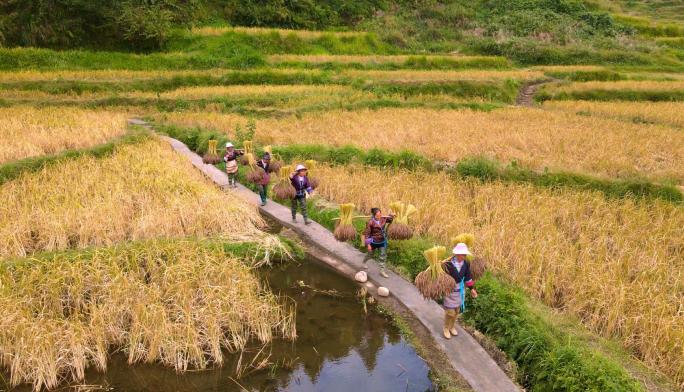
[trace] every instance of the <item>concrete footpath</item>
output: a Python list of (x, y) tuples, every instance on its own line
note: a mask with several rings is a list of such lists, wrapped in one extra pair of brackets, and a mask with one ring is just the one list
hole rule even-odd
[[(371, 291), (380, 286), (388, 287), (392, 295), (415, 315), (425, 327), (430, 330), (436, 343), (445, 353), (452, 364), (475, 391), (507, 392), (520, 390), (498, 366), (495, 362), (473, 337), (458, 326), (459, 335), (447, 341), (442, 335), (443, 317), (444, 311), (436, 302), (425, 300), (414, 285), (395, 273), (388, 271), (389, 278), (384, 278), (379, 275), (379, 269), (376, 263), (369, 261), (368, 286)], [(268, 205), (259, 208), (262, 213), (294, 231), (305, 241), (320, 248), (332, 256), (324, 261), (345, 275), (352, 275), (357, 271), (362, 270), (364, 254), (347, 243), (337, 241), (329, 230), (315, 222), (307, 226), (302, 223), (301, 216), (298, 223), (292, 223), (289, 208), (269, 200)], [(190, 159), (193, 165), (220, 187), (227, 188), (228, 182), (227, 175), (212, 165), (203, 164), (201, 157), (190, 150), (185, 144), (172, 138), (164, 137), (177, 152)], [(239, 184), (237, 189), (231, 190), (244, 199), (254, 204), (259, 204), (259, 196), (243, 186)]]

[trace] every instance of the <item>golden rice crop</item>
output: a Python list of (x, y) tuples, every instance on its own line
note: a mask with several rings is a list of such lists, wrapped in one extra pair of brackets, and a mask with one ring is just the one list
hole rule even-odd
[(478, 182), (474, 180), (454, 180), (444, 173), (392, 173), (353, 166), (332, 168), (323, 166), (317, 170), (324, 180), (318, 191), (320, 195), (336, 202), (352, 202), (361, 210), (376, 206), (387, 208), (395, 200), (411, 201), (419, 209), (413, 220), (418, 234), (429, 235), (448, 244), (451, 236), (464, 231), (472, 233), (477, 237), (477, 254), (487, 260), (488, 268), (507, 278), (547, 304), (579, 317), (587, 327), (604, 336), (618, 337), (627, 348), (650, 366), (664, 371), (680, 383), (684, 381), (684, 322), (681, 293), (684, 288), (684, 209), (664, 202), (640, 202), (629, 199), (621, 200), (606, 199), (600, 193), (542, 189), (529, 185)]
[(235, 240), (260, 238), (263, 234), (257, 227), (262, 222), (256, 210), (232, 194), (223, 193), (202, 177), (188, 161), (174, 153), (163, 141), (156, 141), (120, 147), (113, 156), (100, 159), (85, 157), (46, 167), (39, 172), (25, 175), (0, 186), (0, 256), (23, 256), (37, 251), (109, 245), (118, 241), (163, 237), (202, 237), (213, 235)]
[(510, 79), (527, 80), (544, 79), (544, 72), (529, 70), (455, 70), (451, 71), (437, 70), (395, 70), (391, 71), (383, 70), (349, 70), (342, 73), (342, 75), (369, 80), (380, 81), (448, 81), (471, 80), (501, 80)]
[(127, 128), (126, 118), (123, 114), (103, 111), (86, 110), (71, 108), (43, 108), (14, 107), (0, 109), (0, 163), (39, 155), (52, 154), (63, 150), (87, 147), (103, 143), (114, 137), (124, 134)]
[(599, 81), (579, 82), (557, 85), (548, 89), (554, 92), (564, 92), (568, 93), (589, 91), (594, 90), (598, 90), (615, 91), (620, 90), (643, 91), (680, 91), (684, 90), (684, 81), (639, 81), (630, 80), (626, 81)]
[(36, 391), (54, 387), (61, 383), (83, 380), (85, 369), (94, 368), (104, 372), (110, 350), (122, 350), (128, 357), (129, 363), (154, 362), (175, 368), (179, 372), (223, 364), (223, 349), (232, 352), (242, 351), (251, 339), (266, 344), (275, 336), (295, 338), (294, 313), (292, 307), (281, 304), (277, 297), (264, 289), (248, 265), (224, 253), (222, 242), (155, 240), (78, 252), (45, 254), (25, 259), (3, 260), (0, 265), (0, 365), (9, 370), (11, 385), (31, 383)]
[(545, 109), (568, 111), (574, 113), (587, 113), (594, 115), (624, 120), (632, 122), (648, 122), (671, 125), (684, 128), (684, 102), (649, 102), (645, 101), (633, 102), (565, 101), (548, 101), (543, 104)]
[[(234, 86), (190, 87), (177, 89), (172, 91), (161, 93), (159, 97), (169, 99), (199, 99), (212, 97), (229, 96), (263, 96), (284, 95), (326, 95), (344, 93), (350, 93), (354, 91), (351, 87), (347, 86), (333, 85), (236, 85)], [(131, 96), (156, 97), (156, 94), (144, 93), (138, 93)]]
[(281, 29), (275, 28), (247, 27), (236, 26), (234, 27), (216, 27), (206, 26), (204, 27), (196, 27), (191, 29), (191, 33), (194, 35), (205, 36), (219, 36), (229, 32), (242, 33), (252, 35), (260, 35), (276, 33), (282, 35), (295, 35), (300, 38), (307, 39), (317, 38), (328, 34), (340, 37), (346, 37), (359, 36), (367, 34), (366, 32), (354, 31), (340, 32), (324, 31), (302, 30)]
[[(377, 147), (394, 151), (408, 149), (439, 160), (457, 161), (465, 157), (484, 155), (495, 158), (505, 163), (513, 161), (534, 169), (569, 170), (604, 176), (619, 177), (643, 176), (653, 179), (671, 179), (684, 184), (684, 133), (675, 129), (654, 125), (634, 124), (598, 117), (530, 108), (506, 108), (487, 113), (468, 110), (395, 109), (347, 111), (332, 111), (258, 120), (256, 140), (263, 144), (283, 144), (304, 143), (340, 146), (351, 144), (364, 148)], [(200, 126), (224, 131), (232, 135), (236, 122), (244, 123), (246, 119), (240, 116), (215, 113), (185, 113), (166, 114), (161, 120), (186, 126)]]
[(29, 70), (19, 71), (6, 71), (0, 72), (0, 80), (4, 82), (45, 81), (109, 81), (132, 80), (141, 80), (163, 78), (170, 78), (182, 76), (219, 76), (226, 73), (227, 69), (211, 69), (207, 70), (162, 70), (146, 71), (124, 70), (70, 70), (48, 71)]

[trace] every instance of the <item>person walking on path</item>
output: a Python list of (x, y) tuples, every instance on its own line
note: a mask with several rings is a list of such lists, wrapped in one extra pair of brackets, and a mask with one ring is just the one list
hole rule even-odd
[(466, 243), (459, 243), (452, 249), (453, 256), (448, 259), (444, 262), (445, 271), (456, 281), (456, 286), (455, 290), (444, 298), (443, 303), (445, 310), (445, 314), (443, 334), (446, 339), (450, 339), (453, 336), (457, 336), (456, 321), (459, 310), (465, 310), (465, 290), (469, 288), (472, 298), (476, 298), (478, 294), (475, 289), (469, 262), (465, 258), (471, 254)]
[(385, 278), (389, 278), (385, 270), (385, 265), (387, 257), (387, 246), (388, 244), (386, 230), (386, 226), (392, 222), (394, 217), (393, 215), (387, 216), (383, 216), (380, 208), (371, 208), (371, 218), (368, 222), (362, 234), (362, 241), (367, 250), (367, 253), (363, 260), (364, 268), (368, 269), (367, 262), (372, 256), (374, 252), (379, 251), (379, 255), (380, 275)]
[(307, 168), (303, 165), (300, 164), (296, 166), (295, 173), (290, 177), (291, 183), (295, 190), (295, 195), (291, 201), (292, 222), (296, 222), (296, 217), (297, 209), (299, 208), (303, 217), (305, 225), (309, 225), (306, 197), (311, 194), (312, 194), (313, 190), (307, 175)]
[(264, 171), (260, 180), (256, 183), (259, 193), (261, 201), (261, 206), (265, 206), (267, 202), (267, 198), (268, 186), (270, 182), (270, 163), (271, 157), (269, 153), (264, 153), (263, 157), (255, 164)]
[(236, 188), (236, 183), (235, 179), (238, 171), (238, 166), (237, 157), (244, 155), (244, 151), (240, 150), (234, 148), (234, 146), (231, 142), (227, 142), (225, 148), (226, 146), (226, 151), (224, 155), (223, 159), (226, 165), (226, 173), (228, 176), (228, 185), (232, 188)]

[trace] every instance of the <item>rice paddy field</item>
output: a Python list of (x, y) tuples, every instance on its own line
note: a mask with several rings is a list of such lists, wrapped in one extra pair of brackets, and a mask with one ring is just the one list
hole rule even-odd
[[(313, 340), (311, 315), (259, 278), (279, 255), (295, 253), (283, 238), (265, 233), (265, 223), (256, 209), (229, 192), (216, 188), (154, 133), (138, 133), (126, 124), (130, 117), (146, 118), (159, 133), (171, 131), (199, 153), (206, 152), (208, 138), (242, 144), (252, 138), (259, 153), (267, 144), (301, 162), (314, 152), (323, 157), (316, 168), (319, 205), (353, 203), (361, 215), (377, 205), (386, 210), (398, 200), (416, 205), (418, 212), (410, 220), (416, 239), (390, 243), (390, 249), (420, 256), (427, 246), (446, 245), (459, 233), (474, 233), (474, 253), (486, 261), (492, 277), (544, 309), (550, 319), (572, 318), (574, 328), (591, 337), (589, 344), (564, 330), (550, 330), (568, 345), (600, 351), (639, 385), (616, 390), (684, 391), (684, 129), (682, 65), (652, 66), (597, 64), (523, 66), (501, 56), (413, 53), (374, 44), (374, 34), (239, 27), (200, 27), (182, 32), (192, 48), (222, 44), (221, 39), (239, 34), (259, 42), (280, 42), (281, 46), (264, 48), (259, 61), (238, 64), (196, 59), (172, 46), (167, 52), (97, 59), (92, 68), (67, 52), (54, 52), (68, 60), (2, 67), (0, 78), (0, 369), (0, 380), (14, 388), (52, 389), (96, 379), (92, 372), (106, 374), (114, 355), (130, 366), (159, 366), (196, 377), (225, 363), (265, 377), (267, 372), (309, 373), (312, 384), (320, 370), (357, 350), (362, 357), (368, 344), (357, 330), (343, 350)], [(287, 360), (296, 363), (299, 339), (330, 353), (328, 365), (311, 350), (305, 370), (288, 369), (284, 360), (241, 360), (283, 344), (296, 352)], [(585, 368), (591, 359), (551, 357), (560, 372)], [(523, 348), (505, 354), (514, 359), (534, 345), (519, 335), (493, 341)], [(521, 363), (516, 381), (533, 392), (538, 375)], [(282, 292), (295, 293), (310, 290), (288, 277)], [(361, 315), (358, 300), (348, 298), (348, 312)], [(349, 322), (350, 328), (386, 328), (379, 324)], [(579, 384), (567, 381), (556, 390), (571, 390)], [(533, 83), (531, 102), (520, 99)], [(607, 194), (605, 187), (620, 188), (619, 196)], [(510, 174), (490, 175), (493, 166)], [(391, 267), (406, 274), (401, 260)], [(358, 42), (371, 43), (355, 51)], [(656, 196), (664, 188), (668, 197)]]

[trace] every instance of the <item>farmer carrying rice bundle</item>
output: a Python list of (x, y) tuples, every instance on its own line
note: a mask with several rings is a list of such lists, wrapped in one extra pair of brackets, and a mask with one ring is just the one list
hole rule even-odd
[(371, 218), (368, 222), (362, 236), (362, 242), (365, 247), (366, 245), (367, 253), (363, 261), (364, 265), (364, 268), (368, 268), (366, 264), (367, 262), (372, 256), (374, 252), (379, 251), (380, 255), (379, 257), (380, 275), (385, 278), (389, 278), (385, 270), (385, 264), (387, 256), (387, 239), (386, 226), (393, 221), (394, 215), (383, 216), (380, 208), (371, 208)]
[(452, 249), (453, 256), (444, 262), (444, 268), (449, 275), (457, 282), (454, 291), (444, 297), (443, 304), (445, 311), (445, 316), (443, 333), (445, 338), (449, 339), (453, 336), (457, 336), (456, 321), (459, 310), (465, 310), (465, 290), (469, 288), (472, 298), (476, 298), (478, 294), (475, 289), (469, 262), (465, 258), (471, 254), (466, 243), (459, 243)]
[(261, 206), (265, 206), (267, 201), (268, 186), (270, 182), (270, 164), (271, 156), (267, 151), (262, 157), (256, 164), (259, 168), (263, 169), (263, 173), (261, 173), (261, 177), (256, 183), (257, 189), (258, 189), (261, 201)]
[(234, 148), (234, 146), (231, 142), (227, 142), (225, 148), (226, 146), (226, 151), (224, 155), (223, 159), (226, 165), (226, 173), (228, 176), (228, 185), (233, 188), (237, 187), (235, 179), (238, 171), (238, 163), (237, 158), (244, 155), (244, 151), (240, 150)]
[(291, 201), (292, 222), (296, 222), (296, 215), (298, 207), (301, 211), (305, 224), (309, 226), (310, 222), (308, 219), (307, 206), (306, 199), (308, 195), (312, 194), (313, 190), (307, 175), (307, 168), (303, 165), (300, 164), (296, 166), (295, 171), (290, 178), (291, 183), (295, 190), (295, 194)]

